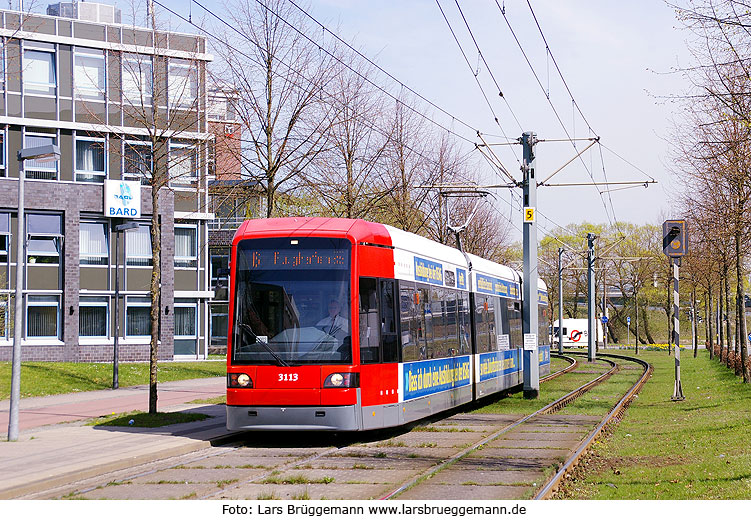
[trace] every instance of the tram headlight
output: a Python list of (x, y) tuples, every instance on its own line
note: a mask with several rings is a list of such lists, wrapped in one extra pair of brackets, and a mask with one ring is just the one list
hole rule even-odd
[(351, 373), (348, 372), (344, 373), (332, 373), (326, 378), (323, 384), (324, 388), (348, 388), (359, 387), (359, 377), (358, 373)]
[(251, 379), (249, 375), (245, 373), (228, 373), (228, 382), (227, 386), (231, 388), (252, 388), (253, 384)]

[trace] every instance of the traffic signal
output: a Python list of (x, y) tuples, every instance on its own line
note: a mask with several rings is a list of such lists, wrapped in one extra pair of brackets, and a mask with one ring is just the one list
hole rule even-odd
[(688, 247), (688, 234), (685, 220), (668, 220), (663, 223), (663, 251), (667, 256), (675, 257), (686, 256)]

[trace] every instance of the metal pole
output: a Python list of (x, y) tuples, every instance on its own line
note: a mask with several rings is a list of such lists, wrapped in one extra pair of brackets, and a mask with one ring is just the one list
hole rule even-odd
[(115, 235), (115, 291), (114, 302), (115, 300), (114, 311), (115, 322), (114, 329), (114, 342), (113, 365), (113, 389), (119, 389), (119, 357), (118, 353), (119, 337), (119, 272), (119, 231), (115, 229), (114, 231)]
[(537, 246), (536, 210), (537, 202), (536, 198), (535, 159), (534, 147), (537, 141), (536, 134), (532, 132), (524, 132), (521, 139), (523, 150), (523, 189), (524, 209), (523, 238), (523, 331), (524, 339), (523, 362), (523, 393), (525, 398), (537, 398), (539, 394), (539, 365), (537, 336), (538, 332), (538, 269)]
[(596, 358), (597, 324), (595, 302), (596, 302), (595, 293), (595, 286), (594, 263), (595, 258), (594, 241), (596, 237), (594, 233), (587, 233), (588, 253), (588, 362), (594, 362)]
[(562, 287), (563, 283), (562, 276), (562, 254), (564, 250), (561, 246), (558, 250), (558, 270), (559, 292), (558, 317), (559, 324), (558, 339), (558, 346), (559, 354), (563, 354), (563, 326), (562, 322), (563, 318), (563, 291)]
[(679, 320), (679, 274), (680, 258), (672, 257), (673, 275), (673, 308), (674, 328), (673, 337), (675, 348), (675, 380), (674, 393), (671, 399), (674, 401), (680, 401), (685, 399), (682, 390), (680, 375), (680, 347), (679, 343), (680, 339)]
[(19, 432), (19, 415), (21, 368), (21, 344), (23, 329), (23, 288), (25, 260), (25, 232), (24, 173), (24, 162), (19, 155), (19, 177), (17, 219), (17, 236), (16, 243), (17, 249), (15, 294), (14, 309), (14, 340), (12, 356), (12, 366), (8, 434), (8, 441), (17, 441)]

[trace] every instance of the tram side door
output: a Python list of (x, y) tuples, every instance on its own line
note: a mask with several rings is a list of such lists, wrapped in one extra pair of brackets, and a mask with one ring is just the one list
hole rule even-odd
[(361, 372), (360, 379), (363, 424), (366, 429), (398, 425), (398, 353), (395, 308), (395, 285), (394, 280), (372, 278), (360, 278), (359, 287), (359, 324)]

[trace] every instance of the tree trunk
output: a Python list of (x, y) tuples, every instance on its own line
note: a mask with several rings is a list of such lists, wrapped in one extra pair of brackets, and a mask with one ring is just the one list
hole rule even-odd
[(707, 294), (708, 298), (707, 302), (708, 314), (706, 320), (708, 327), (708, 337), (709, 355), (710, 359), (714, 359), (714, 313), (712, 287), (710, 282), (708, 285)]
[(157, 414), (157, 375), (160, 303), (161, 267), (161, 227), (159, 219), (158, 192), (160, 184), (152, 180), (152, 213), (151, 230), (152, 252), (152, 270), (150, 287), (151, 297), (150, 322), (151, 326), (149, 384), (149, 414)]
[(731, 335), (730, 302), (730, 296), (729, 269), (729, 265), (724, 265), (725, 287), (725, 333), (727, 337), (727, 343), (728, 355), (731, 348), (732, 343), (731, 339)]
[(720, 281), (718, 293), (718, 303), (717, 310), (718, 314), (717, 319), (717, 333), (719, 338), (720, 354), (720, 361), (723, 361), (724, 352), (723, 351), (725, 346), (724, 343), (724, 335), (723, 312), (723, 304), (724, 306), (723, 298), (724, 290), (723, 279), (720, 275)]
[(743, 260), (741, 253), (741, 242), (740, 235), (738, 232), (735, 237), (736, 249), (736, 266), (737, 292), (739, 311), (737, 321), (739, 328), (739, 341), (742, 379), (744, 383), (751, 383), (751, 373), (749, 370), (747, 361), (748, 357), (748, 339), (746, 336), (748, 332), (745, 313), (745, 296)]

